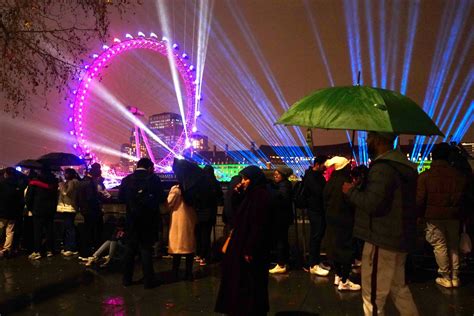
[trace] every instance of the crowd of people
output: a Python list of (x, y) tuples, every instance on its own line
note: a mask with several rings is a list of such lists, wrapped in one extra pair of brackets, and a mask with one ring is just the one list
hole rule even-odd
[[(20, 247), (30, 250), (29, 260), (37, 260), (54, 255), (59, 249), (63, 256), (77, 256), (88, 266), (95, 264), (109, 265), (121, 244), (123, 249), (123, 286), (132, 286), (135, 260), (138, 255), (142, 263), (144, 288), (152, 288), (159, 284), (153, 265), (153, 246), (160, 242), (159, 229), (164, 214), (169, 215), (169, 232), (167, 240), (167, 253), (172, 256), (171, 272), (174, 278), (180, 281), (179, 268), (183, 256), (185, 260), (185, 280), (193, 280), (193, 262), (206, 266), (212, 258), (211, 232), (216, 222), (218, 204), (223, 206), (224, 236), (227, 240), (221, 264), (222, 273), (215, 311), (233, 315), (265, 314), (269, 311), (268, 290), (268, 275), (288, 273), (294, 262), (290, 256), (289, 229), (295, 222), (295, 206), (304, 209), (310, 224), (309, 245), (306, 271), (319, 277), (328, 277), (333, 269), (334, 283), (339, 291), (361, 291), (364, 313), (368, 316), (383, 312), (386, 299), (389, 293), (401, 315), (418, 315), (417, 308), (405, 280), (405, 264), (407, 256), (416, 244), (416, 228), (422, 218), (426, 221), (426, 240), (432, 245), (440, 276), (434, 281), (442, 287), (459, 287), (461, 283), (459, 269), (459, 237), (461, 228), (472, 211), (472, 170), (463, 173), (452, 159), (453, 147), (442, 142), (433, 149), (431, 169), (418, 176), (416, 166), (393, 146), (395, 134), (370, 132), (367, 139), (371, 167), (353, 166), (350, 160), (343, 157), (317, 156), (299, 184), (295, 186), (289, 179), (294, 171), (286, 166), (277, 166), (270, 179), (258, 166), (248, 166), (232, 179), (224, 194), (211, 166), (202, 169), (191, 161), (174, 159), (173, 169), (177, 182), (167, 193), (159, 177), (154, 172), (154, 163), (148, 158), (139, 159), (134, 172), (122, 180), (117, 198), (126, 205), (126, 218), (116, 218), (112, 231), (104, 239), (102, 203), (111, 197), (104, 186), (99, 164), (93, 164), (82, 180), (74, 169), (64, 169), (64, 181), (59, 181), (48, 168), (30, 172), (27, 177), (10, 168), (5, 169), (0, 185), (0, 224), (5, 236), (1, 256), (12, 256)], [(61, 219), (61, 245), (55, 243), (54, 218)], [(360, 285), (351, 274), (354, 266), (361, 266)], [(80, 229), (74, 224), (78, 214), (84, 218)], [(320, 256), (323, 239), (326, 256)]]

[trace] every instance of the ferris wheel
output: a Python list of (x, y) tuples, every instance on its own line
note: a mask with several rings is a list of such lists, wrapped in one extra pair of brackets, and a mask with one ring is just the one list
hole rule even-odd
[[(158, 168), (168, 170), (174, 157), (181, 157), (184, 150), (190, 146), (189, 135), (196, 130), (196, 121), (199, 114), (199, 96), (196, 96), (196, 88), (199, 84), (198, 80), (194, 74), (196, 68), (188, 62), (189, 58), (186, 53), (180, 52), (179, 45), (171, 42), (165, 37), (160, 40), (154, 32), (147, 37), (143, 32), (138, 32), (137, 38), (128, 33), (123, 40), (115, 38), (111, 46), (103, 45), (103, 50), (98, 54), (94, 54), (90, 63), (84, 66), (78, 81), (78, 86), (72, 93), (69, 104), (72, 114), (68, 119), (70, 126), (70, 135), (74, 136), (73, 148), (83, 157), (88, 156), (93, 161), (100, 161), (92, 145), (93, 141), (86, 136), (87, 127), (84, 120), (86, 114), (86, 110), (89, 105), (88, 100), (90, 92), (94, 89), (94, 84), (104, 72), (106, 66), (123, 53), (131, 50), (146, 49), (160, 54), (172, 61), (185, 87), (185, 101), (186, 109), (181, 109), (183, 130), (180, 136), (172, 148), (152, 135), (168, 152), (165, 157), (157, 161), (153, 155), (145, 131), (136, 127), (136, 134), (140, 133), (146, 146), (149, 156)], [(140, 150), (136, 150), (139, 159)]]

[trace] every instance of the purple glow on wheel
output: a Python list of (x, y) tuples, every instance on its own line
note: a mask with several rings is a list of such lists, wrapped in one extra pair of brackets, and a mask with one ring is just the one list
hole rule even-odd
[[(89, 89), (93, 86), (91, 81), (101, 73), (102, 69), (110, 63), (113, 58), (127, 51), (137, 49), (148, 49), (167, 57), (168, 52), (167, 48), (170, 43), (166, 38), (163, 40), (158, 40), (155, 34), (149, 38), (143, 37), (141, 31), (140, 38), (134, 38), (128, 33), (125, 40), (114, 39), (114, 44), (111, 46), (104, 45), (102, 53), (98, 55), (94, 54), (92, 62), (88, 66), (80, 78), (79, 85), (72, 95), (73, 100), (69, 107), (73, 109), (73, 117), (67, 120), (73, 124), (73, 129), (70, 134), (76, 136), (76, 142), (72, 146), (82, 155), (89, 154), (94, 161), (98, 161), (97, 155), (90, 150), (83, 132), (83, 110), (87, 105), (88, 96), (90, 92)], [(183, 81), (185, 88), (186, 102), (186, 129), (191, 130), (195, 123), (196, 119), (196, 114), (194, 109), (195, 97), (196, 80), (193, 76), (189, 74), (188, 66), (183, 60), (181, 53), (174, 49), (173, 54), (175, 65)], [(183, 131), (175, 146), (171, 149), (180, 156), (186, 148), (186, 136), (183, 128)], [(161, 161), (154, 161), (158, 168), (167, 170), (172, 163), (174, 156), (170, 151)]]

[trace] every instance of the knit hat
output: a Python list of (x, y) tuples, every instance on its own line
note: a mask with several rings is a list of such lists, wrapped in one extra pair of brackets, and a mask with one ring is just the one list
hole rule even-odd
[(282, 165), (276, 167), (276, 169), (280, 174), (286, 178), (287, 178), (293, 174), (293, 170), (290, 168), (286, 166)]
[(325, 166), (328, 168), (332, 166), (336, 169), (334, 170), (340, 170), (347, 166), (350, 162), (347, 158), (338, 156), (335, 156), (330, 159), (329, 159), (325, 162)]

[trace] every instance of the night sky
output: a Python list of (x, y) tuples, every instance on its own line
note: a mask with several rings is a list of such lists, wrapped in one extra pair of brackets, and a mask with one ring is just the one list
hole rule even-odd
[[(406, 46), (409, 32), (407, 28), (412, 1), (335, 1), (267, 0), (245, 0), (233, 1), (215, 0), (203, 80), (202, 116), (198, 122), (199, 132), (209, 136), (210, 142), (221, 148), (228, 143), (231, 150), (248, 148), (251, 140), (260, 144), (283, 145), (302, 145), (300, 134), (293, 128), (289, 129), (292, 137), (281, 137), (283, 126), (272, 127), (273, 122), (292, 104), (315, 90), (331, 86), (331, 80), (335, 86), (352, 85), (353, 81), (345, 9), (356, 3), (358, 12), (363, 84), (372, 85), (370, 60), (376, 61), (378, 83), (380, 79), (381, 40), (380, 29), (385, 24), (385, 47), (388, 78), (387, 87), (400, 91)], [(464, 87), (467, 92), (457, 122), (463, 117), (473, 99), (472, 81), (473, 61), (472, 37), (473, 1), (448, 1), (426, 0), (420, 2), (406, 92), (418, 104), (423, 105), (430, 80), (436, 73), (433, 64), (439, 36), (446, 28), (455, 45), (443, 52), (453, 52), (445, 70), (445, 75), (436, 87), (442, 88), (434, 118), (444, 118), (467, 78), (472, 78)], [(138, 50), (121, 55), (103, 72), (101, 84), (124, 104), (137, 106), (148, 115), (168, 111), (179, 112), (167, 60), (163, 56), (147, 51)], [(27, 158), (34, 158), (51, 151), (72, 151), (67, 119), (70, 115), (65, 96), (50, 93), (50, 110), (41, 109), (41, 99), (33, 98), (33, 102), (38, 103), (33, 112), (13, 119), (7, 114), (0, 114), (0, 165), (8, 165)], [(119, 150), (121, 143), (127, 142), (132, 126), (94, 93), (89, 97), (90, 109), (85, 115), (88, 137), (97, 143)], [(196, 1), (166, 0), (172, 37), (195, 63), (197, 50), (197, 17), (195, 13)], [(159, 37), (163, 34), (155, 1), (143, 0), (144, 4), (125, 14), (122, 19), (113, 18), (110, 28), (111, 42), (114, 37), (124, 38), (125, 33), (155, 32)], [(315, 145), (347, 142), (345, 132), (314, 130)], [(442, 23), (443, 13), (452, 9), (455, 15), (463, 7), (460, 31), (454, 34), (449, 22)], [(374, 55), (369, 48), (366, 3), (370, 6), (371, 24), (374, 36)], [(440, 114), (439, 108), (454, 77), (456, 66), (460, 69), (447, 102), (449, 108)], [(323, 50), (322, 54), (306, 9), (311, 11)], [(474, 130), (471, 125), (463, 140), (474, 141)], [(100, 51), (101, 43), (90, 43), (90, 54)], [(385, 18), (381, 21), (379, 11), (381, 3), (385, 3)], [(103, 156), (104, 161), (117, 162), (117, 157)], [(408, 142), (408, 137), (403, 137), (403, 143)], [(355, 12), (347, 10), (350, 17)]]

